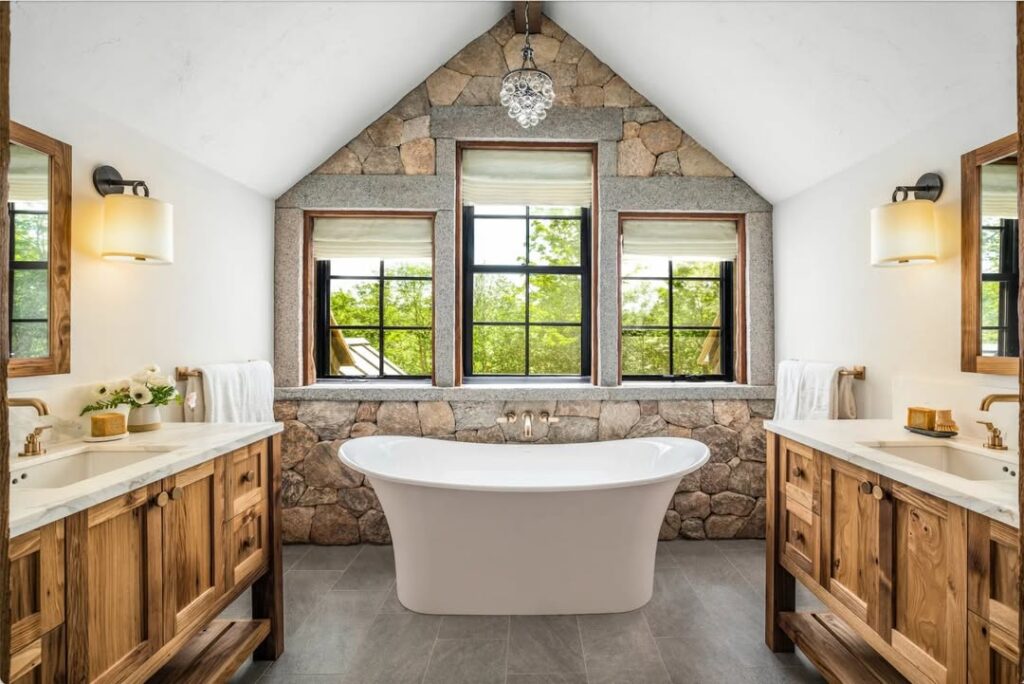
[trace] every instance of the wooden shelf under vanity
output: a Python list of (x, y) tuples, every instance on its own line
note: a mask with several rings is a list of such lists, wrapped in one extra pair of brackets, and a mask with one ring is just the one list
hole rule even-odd
[[(1019, 684), (1017, 618), (1018, 592), (1017, 529), (770, 431), (767, 438), (766, 643), (773, 651), (784, 652), (799, 647), (829, 682), (911, 682), (915, 684)], [(795, 612), (795, 583), (800, 581), (829, 611), (817, 614)]]
[(227, 681), (256, 648), (270, 634), (270, 620), (214, 620), (188, 642), (171, 661), (150, 678), (148, 684), (204, 684)]

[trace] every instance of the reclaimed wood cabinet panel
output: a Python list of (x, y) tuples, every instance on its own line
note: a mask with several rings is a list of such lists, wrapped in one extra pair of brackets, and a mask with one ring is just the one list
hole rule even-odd
[(65, 575), (64, 560), (64, 521), (60, 520), (13, 539), (10, 544), (10, 568), (11, 653), (16, 654), (38, 641), (45, 634), (64, 623), (64, 579)]
[(224, 458), (218, 458), (164, 480), (164, 490), (170, 498), (163, 511), (164, 619), (164, 639), (169, 640), (205, 616), (224, 590), (223, 555), (224, 490)]
[(13, 655), (11, 659), (11, 684), (64, 684), (67, 680), (65, 666), (64, 630), (62, 626), (58, 626)]
[(971, 512), (968, 521), (968, 608), (994, 626), (1002, 630), (1016, 641), (1018, 630), (1018, 595), (1017, 580), (1020, 571), (1018, 559), (1018, 530), (977, 513)]
[(226, 515), (230, 519), (251, 508), (264, 499), (267, 487), (266, 480), (268, 471), (267, 466), (267, 442), (264, 440), (237, 450), (226, 456), (227, 464), (227, 495), (228, 509)]
[(992, 626), (980, 616), (970, 612), (967, 619), (968, 629), (968, 671), (967, 680), (969, 684), (1019, 684), (1018, 653), (1016, 640), (1000, 628)]
[(816, 505), (816, 491), (818, 483), (817, 470), (817, 461), (814, 450), (807, 446), (787, 439), (782, 439), (780, 445), (780, 453), (779, 482), (785, 496), (792, 502), (802, 505), (812, 512), (817, 512)]
[(225, 525), (227, 529), (227, 579), (229, 586), (235, 586), (258, 572), (266, 566), (270, 549), (267, 502), (262, 501), (235, 517)]
[(157, 651), (163, 640), (160, 607), (163, 599), (162, 532), (162, 505), (166, 503), (160, 483), (155, 483), (67, 518), (68, 554), (68, 673), (70, 682), (110, 683), (119, 681)]
[(893, 620), (890, 639), (891, 645), (917, 667), (929, 681), (936, 683), (961, 683), (967, 678), (964, 645), (966, 641), (967, 582), (966, 575), (967, 517), (964, 509), (901, 484), (894, 482), (886, 496), (891, 496), (895, 527), (892, 578), (893, 594)]
[(821, 478), (821, 522), (822, 530), (821, 583), (829, 593), (861, 620), (887, 638), (889, 622), (888, 611), (890, 602), (887, 589), (882, 580), (881, 569), (889, 565), (885, 552), (891, 540), (891, 511), (887, 502), (875, 496), (875, 488), (881, 486), (879, 476), (839, 460), (822, 455)]

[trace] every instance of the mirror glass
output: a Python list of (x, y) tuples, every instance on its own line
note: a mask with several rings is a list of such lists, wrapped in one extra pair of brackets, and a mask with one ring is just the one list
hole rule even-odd
[(981, 264), (980, 301), (981, 307), (980, 318), (981, 356), (1016, 357), (1019, 351), (1017, 301), (1018, 297), (1018, 243), (1019, 237), (1017, 203), (1017, 156), (1013, 155), (980, 165), (980, 258)]
[(50, 355), (49, 287), (50, 275), (50, 157), (45, 153), (18, 143), (10, 143), (9, 195), (7, 207), (11, 229), (10, 262), (10, 351), (12, 359), (46, 357)]

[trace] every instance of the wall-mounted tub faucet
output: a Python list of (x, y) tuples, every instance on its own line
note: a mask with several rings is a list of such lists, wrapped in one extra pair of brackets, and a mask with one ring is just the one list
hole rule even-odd
[[(533, 435), (533, 424), (535, 418), (542, 423), (550, 424), (560, 422), (559, 418), (551, 416), (549, 412), (543, 411), (536, 415), (531, 411), (527, 410), (522, 412), (523, 426), (523, 436), (527, 439), (532, 439)], [(500, 424), (512, 424), (518, 421), (518, 416), (514, 411), (510, 411), (496, 419), (496, 422)]]

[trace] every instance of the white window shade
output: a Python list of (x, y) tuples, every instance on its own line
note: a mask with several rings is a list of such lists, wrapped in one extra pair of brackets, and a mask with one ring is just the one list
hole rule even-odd
[(981, 216), (1008, 219), (1016, 219), (1018, 214), (1017, 169), (1016, 164), (989, 164), (981, 167)]
[(462, 152), (461, 173), (462, 200), (465, 205), (510, 205), (590, 207), (593, 195), (592, 151), (558, 150), (527, 150), (467, 149)]
[(313, 255), (315, 259), (359, 258), (396, 259), (430, 258), (432, 254), (433, 221), (429, 218), (413, 217), (350, 217), (314, 218), (313, 233)]
[(660, 220), (639, 219), (623, 221), (623, 257), (657, 257), (681, 260), (710, 260), (727, 261), (736, 259), (738, 252), (737, 226), (735, 221), (725, 220)]

